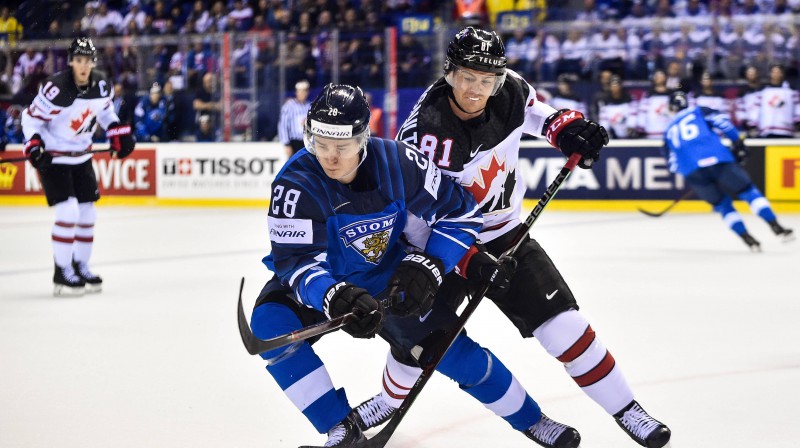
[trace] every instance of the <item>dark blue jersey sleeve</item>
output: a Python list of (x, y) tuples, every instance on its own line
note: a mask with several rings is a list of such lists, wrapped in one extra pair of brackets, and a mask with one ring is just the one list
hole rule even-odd
[(276, 273), (283, 283), (291, 287), (301, 303), (322, 310), (322, 299), (326, 290), (336, 282), (330, 273), (331, 269), (327, 261), (328, 235), (325, 212), (321, 209), (318, 199), (305, 182), (294, 182), (291, 173), (282, 177), (277, 178), (273, 184), (268, 216), (269, 235), (272, 248), (271, 254), (265, 258), (264, 262), (270, 270)]
[(452, 179), (445, 177), (439, 169), (425, 155), (409, 144), (398, 142), (398, 157), (403, 175), (407, 211), (422, 220), (432, 229), (424, 251), (442, 260), (446, 271), (452, 270), (476, 239), (483, 223), (483, 218), (479, 208), (472, 196), (460, 185)]

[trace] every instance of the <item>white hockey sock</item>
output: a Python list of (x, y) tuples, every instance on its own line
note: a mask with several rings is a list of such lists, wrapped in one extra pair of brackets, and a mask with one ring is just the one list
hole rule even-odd
[(383, 376), (383, 386), (382, 395), (385, 402), (394, 408), (398, 408), (406, 397), (409, 391), (422, 373), (422, 369), (415, 367), (402, 364), (395, 359), (390, 352), (387, 357), (387, 361)]
[(568, 373), (586, 394), (612, 415), (619, 411), (633, 400), (633, 394), (623, 374), (610, 353), (595, 334), (588, 322), (577, 310), (568, 310), (550, 319), (534, 331), (534, 335), (548, 352), (564, 364)]
[(73, 248), (75, 237), (76, 225), (79, 215), (77, 198), (71, 197), (66, 200), (55, 205), (55, 223), (52, 229), (52, 240), (54, 259), (57, 266), (62, 267), (72, 267)]
[(75, 235), (74, 252), (73, 254), (74, 260), (84, 264), (88, 264), (92, 251), (94, 231), (94, 226), (96, 219), (96, 210), (92, 201), (87, 203), (81, 203), (78, 205), (79, 213)]

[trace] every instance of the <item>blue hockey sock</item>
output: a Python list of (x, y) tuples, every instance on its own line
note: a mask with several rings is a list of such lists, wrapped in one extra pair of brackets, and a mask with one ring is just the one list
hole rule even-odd
[(527, 393), (522, 386), (500, 360), (488, 350), (481, 347), (462, 332), (456, 340), (439, 365), (437, 370), (457, 382), (463, 390), (481, 402), (486, 407), (505, 420), (515, 429), (521, 431), (526, 430), (541, 419), (541, 411), (538, 405)]
[(732, 199), (726, 196), (720, 203), (714, 206), (714, 210), (722, 215), (723, 220), (726, 225), (733, 230), (736, 234), (741, 235), (747, 232), (740, 214), (733, 207)]
[[(267, 369), (289, 399), (306, 417), (310, 421), (317, 431), (324, 434), (334, 426), (346, 418), (351, 409), (343, 389), (335, 390), (330, 377), (322, 361), (314, 351), (310, 344), (305, 342), (267, 352), (260, 356), (269, 362)], [(268, 303), (258, 307), (254, 310), (251, 324), (255, 335), (262, 339), (267, 339), (302, 328), (302, 324), (295, 314), (286, 306), (275, 303)]]
[(751, 186), (749, 189), (743, 192), (738, 195), (739, 199), (747, 201), (752, 212), (759, 216), (767, 222), (775, 222), (777, 218), (772, 209), (770, 203), (755, 186)]

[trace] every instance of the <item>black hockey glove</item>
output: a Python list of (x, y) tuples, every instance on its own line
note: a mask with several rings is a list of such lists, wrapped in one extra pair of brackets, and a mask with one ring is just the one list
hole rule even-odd
[(34, 134), (30, 140), (24, 145), (24, 154), (34, 168), (41, 170), (45, 169), (52, 164), (52, 155), (45, 151), (45, 145), (39, 134)]
[(107, 138), (109, 139), (110, 147), (116, 154), (119, 159), (122, 159), (131, 154), (135, 146), (135, 138), (131, 133), (131, 129), (130, 125), (122, 125), (118, 122), (114, 122), (107, 127), (106, 134)]
[(561, 109), (548, 117), (545, 121), (542, 132), (549, 143), (559, 149), (568, 157), (577, 152), (583, 156), (578, 165), (582, 168), (587, 169), (591, 168), (593, 163), (599, 160), (602, 147), (608, 144), (609, 140), (607, 132), (604, 127), (591, 120), (586, 120), (581, 112), (565, 109)]
[(441, 260), (421, 252), (414, 252), (409, 254), (402, 260), (395, 273), (389, 282), (389, 287), (396, 287), (403, 298), (401, 302), (394, 305), (391, 309), (394, 314), (401, 316), (408, 316), (412, 315), (421, 316), (425, 314), (432, 308), (435, 296), (442, 281), (444, 270)]
[(740, 140), (735, 141), (732, 146), (731, 151), (737, 163), (742, 164), (749, 155), (749, 149), (745, 145), (743, 139), (738, 139)]
[(359, 319), (342, 328), (354, 338), (372, 338), (382, 329), (383, 313), (383, 306), (377, 301), (365, 290), (347, 282), (341, 282), (332, 286), (326, 291), (322, 309), (329, 318), (335, 318), (353, 311)]
[(501, 262), (487, 251), (485, 247), (481, 244), (476, 242), (458, 264), (455, 269), (459, 275), (471, 281), (488, 282), (492, 293), (497, 293), (502, 292), (508, 289), (510, 285), (510, 280), (516, 269), (516, 260), (512, 257), (505, 259)]

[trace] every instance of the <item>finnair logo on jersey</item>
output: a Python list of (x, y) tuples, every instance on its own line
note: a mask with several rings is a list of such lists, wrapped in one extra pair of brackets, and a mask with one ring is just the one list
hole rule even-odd
[(375, 264), (379, 263), (387, 250), (392, 231), (397, 218), (397, 213), (391, 215), (358, 222), (351, 224), (340, 229), (339, 235), (345, 245), (354, 249), (368, 262)]
[(311, 220), (289, 219), (268, 217), (268, 223), (270, 239), (272, 243), (292, 244), (309, 244), (313, 243), (313, 232)]
[(353, 127), (352, 125), (336, 125), (324, 123), (311, 119), (311, 132), (313, 134), (325, 137), (338, 138), (350, 138), (354, 135), (352, 131)]

